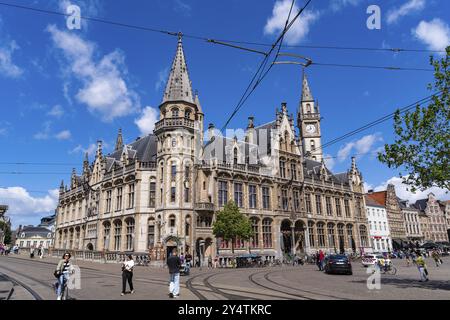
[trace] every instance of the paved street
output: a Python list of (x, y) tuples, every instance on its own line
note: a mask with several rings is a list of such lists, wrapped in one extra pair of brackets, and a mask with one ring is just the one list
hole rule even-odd
[[(427, 259), (428, 268), (430, 273), (430, 281), (426, 283), (419, 282), (417, 267), (405, 267), (405, 260), (392, 260), (399, 271), (395, 276), (382, 274), (381, 290), (369, 290), (366, 285), (367, 276), (366, 271), (358, 262), (353, 264), (354, 276), (340, 275), (328, 275), (318, 271), (314, 265), (307, 265), (296, 267), (278, 267), (243, 269), (193, 269), (190, 277), (181, 277), (181, 291), (180, 300), (199, 300), (256, 299), (260, 300), (271, 299), (333, 300), (352, 299), (397, 299), (401, 300), (424, 299), (433, 299), (446, 300), (450, 299), (450, 258), (444, 257), (444, 264), (437, 269), (431, 259)], [(168, 299), (167, 269), (137, 266), (134, 273), (135, 294), (121, 297), (121, 272), (119, 264), (101, 264), (82, 261), (72, 261), (81, 268), (81, 290), (70, 290), (70, 296), (75, 299), (110, 299), (125, 300), (129, 299), (150, 300)], [(50, 285), (54, 282), (53, 271), (58, 259), (49, 258), (32, 260), (25, 256), (0, 256), (0, 299), (5, 299), (13, 286), (15, 289), (10, 299), (56, 299)]]

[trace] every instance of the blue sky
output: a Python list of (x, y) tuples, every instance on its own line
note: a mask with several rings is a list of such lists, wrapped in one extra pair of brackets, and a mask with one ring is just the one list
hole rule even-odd
[[(176, 47), (176, 38), (161, 34), (84, 21), (81, 30), (68, 30), (65, 17), (0, 6), (0, 97), (2, 112), (0, 120), (0, 202), (9, 204), (14, 225), (38, 223), (40, 217), (53, 211), (56, 204), (57, 192), (61, 179), (69, 181), (72, 166), (80, 169), (84, 151), (89, 151), (92, 161), (96, 140), (103, 139), (107, 153), (113, 147), (118, 128), (123, 128), (125, 140), (130, 141), (151, 129)], [(442, 0), (404, 0), (386, 1), (340, 0), (328, 1), (314, 0), (286, 37), (287, 44), (385, 48), (390, 47), (441, 50), (450, 43), (450, 2)], [(276, 39), (290, 1), (259, 0), (197, 1), (179, 0), (89, 1), (71, 1), (81, 8), (81, 15), (212, 38), (269, 43)], [(322, 129), (324, 143), (428, 95), (427, 84), (433, 81), (433, 72), (397, 71), (311, 66), (307, 71), (312, 92), (319, 101), (323, 118)], [(186, 37), (183, 42), (194, 90), (198, 90), (205, 117), (205, 126), (211, 122), (220, 128), (237, 102), (261, 60), (259, 55), (211, 44)], [(358, 165), (367, 184), (381, 190), (389, 181), (395, 184), (400, 196), (414, 200), (423, 196), (428, 192), (409, 195), (398, 179), (398, 172), (387, 168), (376, 160), (374, 152), (387, 143), (392, 142), (392, 122), (388, 121), (325, 149), (326, 156), (340, 156), (327, 161), (335, 172), (348, 170), (351, 155), (358, 154)], [(301, 69), (295, 66), (277, 65), (270, 73), (230, 124), (231, 128), (245, 128), (248, 115), (254, 115), (256, 124), (263, 124), (274, 119), (275, 109), (287, 101), (289, 112), (296, 113), (301, 89)], [(291, 47), (282, 51), (310, 57), (314, 62), (392, 66), (411, 68), (429, 68), (429, 53), (332, 50)], [(62, 12), (70, 2), (66, 0), (40, 1), (10, 0), (15, 4)], [(367, 7), (376, 3), (381, 9), (381, 30), (369, 30), (366, 25)], [(4, 162), (24, 162), (61, 163), (65, 165), (9, 165)], [(440, 198), (449, 199), (443, 190), (432, 189)], [(13, 171), (53, 174), (7, 174)], [(297, 0), (297, 5), (301, 6), (307, 1)]]

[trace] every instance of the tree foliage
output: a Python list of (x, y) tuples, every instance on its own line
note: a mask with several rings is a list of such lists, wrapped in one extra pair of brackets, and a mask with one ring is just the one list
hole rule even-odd
[(213, 233), (216, 237), (220, 237), (227, 242), (231, 240), (232, 246), (232, 251), (234, 254), (234, 243), (237, 238), (244, 240), (249, 240), (253, 236), (252, 227), (250, 220), (244, 215), (240, 212), (238, 206), (233, 202), (228, 202), (225, 206), (223, 210), (218, 212), (216, 220), (213, 226)]
[(4, 243), (6, 244), (10, 244), (11, 242), (12, 233), (10, 228), (8, 224), (2, 221), (0, 221), (0, 231), (1, 229), (4, 233)]
[(389, 167), (406, 171), (400, 173), (404, 183), (410, 186), (413, 192), (418, 189), (423, 190), (435, 186), (449, 190), (450, 184), (449, 158), (450, 152), (450, 97), (449, 93), (450, 81), (449, 59), (450, 53), (450, 45), (446, 50), (446, 56), (440, 59), (430, 58), (430, 63), (434, 68), (434, 84), (429, 84), (427, 88), (435, 93), (428, 105), (423, 106), (417, 105), (414, 111), (403, 113), (397, 109), (394, 118), (395, 143), (391, 144), (386, 144), (384, 152), (378, 154), (378, 159)]

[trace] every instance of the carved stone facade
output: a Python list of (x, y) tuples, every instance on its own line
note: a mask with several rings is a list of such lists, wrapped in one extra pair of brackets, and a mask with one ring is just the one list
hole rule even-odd
[(154, 259), (164, 259), (173, 247), (178, 247), (183, 252), (189, 251), (198, 259), (205, 261), (208, 256), (231, 256), (231, 244), (214, 237), (212, 231), (217, 212), (229, 201), (234, 201), (253, 224), (254, 237), (248, 242), (236, 240), (235, 254), (253, 252), (271, 259), (290, 253), (311, 253), (320, 249), (329, 252), (359, 252), (371, 247), (366, 214), (362, 176), (353, 158), (350, 169), (345, 173), (334, 174), (326, 168), (320, 149), (320, 115), (305, 76), (297, 122), (298, 128), (294, 127), (294, 116), (289, 114), (285, 102), (275, 114), (275, 120), (261, 126), (254, 126), (254, 118), (250, 117), (243, 141), (234, 136), (225, 137), (216, 132), (213, 125), (209, 126), (207, 139), (203, 137), (203, 112), (197, 94), (193, 94), (180, 36), (179, 42), (160, 110), (160, 119), (155, 125), (154, 133), (124, 146), (120, 131), (114, 153), (103, 156), (100, 142), (94, 163), (85, 162), (82, 176), (73, 173), (70, 188), (61, 185), (57, 219), (55, 247), (60, 249), (83, 250), (114, 253), (150, 253)]

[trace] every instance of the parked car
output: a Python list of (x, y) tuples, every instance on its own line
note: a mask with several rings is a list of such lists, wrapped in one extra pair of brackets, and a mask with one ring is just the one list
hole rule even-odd
[(378, 261), (382, 259), (384, 259), (386, 264), (391, 264), (391, 260), (389, 258), (385, 258), (383, 255), (374, 253), (376, 254), (367, 254), (363, 256), (362, 260), (362, 264), (365, 268), (366, 267), (378, 264)]
[(352, 270), (352, 266), (349, 258), (345, 255), (331, 255), (325, 258), (325, 265), (324, 269), (325, 273), (329, 274), (332, 273), (342, 273), (346, 274), (351, 275), (353, 274)]

